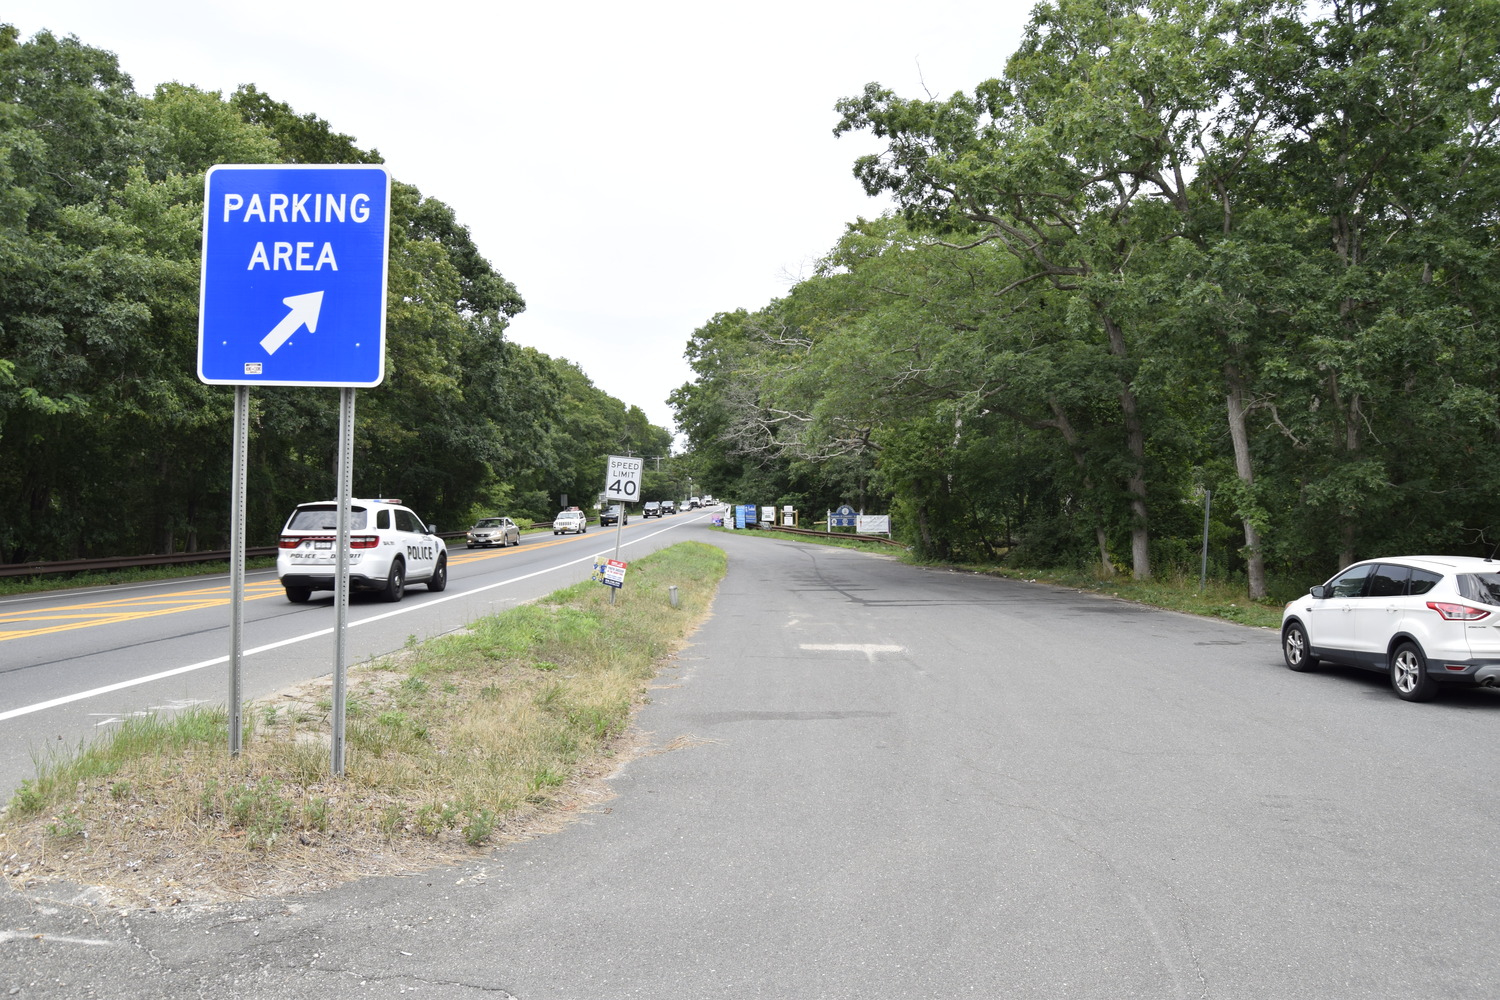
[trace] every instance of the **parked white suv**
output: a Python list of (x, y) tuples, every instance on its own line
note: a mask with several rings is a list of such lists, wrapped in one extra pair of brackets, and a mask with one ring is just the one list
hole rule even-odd
[(1282, 625), (1282, 648), (1287, 667), (1305, 672), (1324, 660), (1388, 673), (1396, 694), (1406, 701), (1428, 701), (1442, 684), (1500, 686), (1500, 563), (1476, 557), (1416, 556), (1386, 558), (1355, 563), (1285, 607)]
[[(444, 591), (448, 575), (445, 542), (410, 509), (393, 500), (352, 499), (349, 533), (350, 589), (379, 591), (386, 601), (400, 602), (408, 582), (425, 582), (429, 591)], [(291, 514), (281, 532), (277, 561), (278, 576), (290, 602), (307, 602), (313, 590), (334, 590), (337, 567), (336, 551), (338, 504), (334, 501), (300, 504)]]

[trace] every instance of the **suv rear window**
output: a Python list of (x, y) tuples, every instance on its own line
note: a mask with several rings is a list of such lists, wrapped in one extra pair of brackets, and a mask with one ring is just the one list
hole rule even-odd
[(1459, 575), (1457, 581), (1460, 594), (1470, 600), (1493, 605), (1500, 605), (1500, 573), (1472, 573)]
[[(337, 506), (332, 504), (298, 508), (289, 520), (286, 530), (315, 531), (337, 531)], [(367, 511), (361, 507), (351, 507), (350, 530), (361, 530), (367, 526)]]

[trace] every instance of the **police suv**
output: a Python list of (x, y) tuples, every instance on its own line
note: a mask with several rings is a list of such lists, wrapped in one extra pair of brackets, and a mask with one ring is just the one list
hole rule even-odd
[[(411, 510), (395, 500), (352, 499), (349, 532), (349, 565), (351, 590), (377, 591), (389, 602), (400, 602), (408, 582), (425, 582), (428, 591), (439, 592), (446, 588), (448, 574), (445, 542), (435, 534), (435, 525), (427, 525)], [(337, 501), (300, 504), (292, 513), (280, 535), (277, 563), (278, 577), (291, 603), (307, 602), (313, 590), (334, 590), (337, 571)]]

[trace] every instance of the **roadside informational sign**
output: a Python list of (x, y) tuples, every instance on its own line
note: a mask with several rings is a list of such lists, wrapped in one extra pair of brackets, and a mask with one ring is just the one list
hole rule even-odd
[(843, 504), (829, 514), (829, 527), (856, 527), (857, 513), (850, 505)]
[(599, 582), (614, 588), (619, 588), (623, 586), (628, 563), (601, 555), (595, 557), (594, 568), (591, 578), (594, 582)]
[(754, 524), (755, 513), (756, 509), (755, 505), (737, 505), (733, 508), (734, 512), (735, 526), (738, 529), (743, 529)]
[(858, 533), (867, 534), (890, 534), (890, 520), (889, 515), (858, 515), (856, 529)]
[(637, 457), (609, 456), (604, 493), (607, 499), (634, 502), (639, 500), (641, 493), (641, 476), (644, 463), (644, 459)]
[(231, 385), (317, 386), (353, 388), (379, 386), (384, 376), (387, 267), (391, 184), (389, 172), (381, 165), (299, 165), (221, 164), (210, 167), (206, 176), (199, 333), (198, 374), (203, 383)]

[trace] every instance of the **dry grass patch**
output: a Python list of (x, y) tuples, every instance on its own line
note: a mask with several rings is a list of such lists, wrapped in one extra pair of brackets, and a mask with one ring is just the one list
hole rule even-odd
[[(318, 890), (366, 874), (408, 871), (467, 858), (507, 839), (528, 836), (607, 794), (596, 783), (631, 746), (626, 730), (658, 666), (705, 615), (726, 563), (720, 549), (686, 542), (631, 563), (627, 585), (611, 607), (606, 588), (587, 582), (476, 623), (464, 632), (408, 648), (396, 657), (349, 670), (344, 777), (330, 775), (331, 703), (327, 681), (312, 682), (246, 708), (244, 750), (230, 758), (225, 710), (192, 710), (169, 718), (129, 719), (107, 740), (46, 766), (14, 796), (0, 820), (0, 870), (16, 887), (31, 890), (54, 880), (98, 886), (115, 902), (146, 907)], [(679, 607), (668, 602), (667, 586), (678, 586)]]

